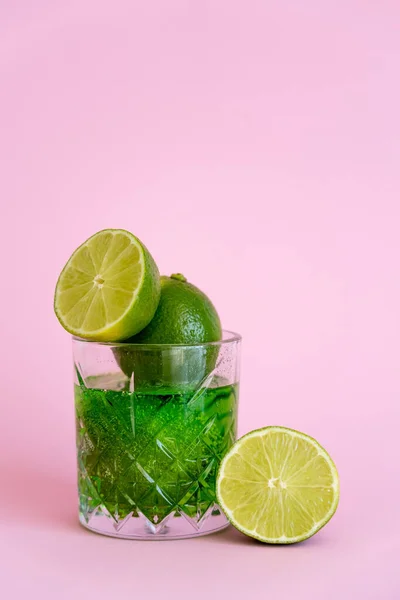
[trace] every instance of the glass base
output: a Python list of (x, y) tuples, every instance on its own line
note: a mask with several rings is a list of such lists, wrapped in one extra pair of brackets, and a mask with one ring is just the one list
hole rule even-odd
[(110, 515), (107, 510), (99, 507), (90, 516), (80, 512), (79, 521), (84, 527), (96, 533), (104, 535), (123, 539), (146, 540), (173, 540), (197, 537), (207, 535), (225, 529), (229, 524), (226, 518), (220, 511), (218, 505), (214, 505), (207, 512), (200, 521), (191, 518), (184, 514), (171, 513), (159, 525), (154, 525), (142, 514), (135, 516), (129, 515), (120, 520)]

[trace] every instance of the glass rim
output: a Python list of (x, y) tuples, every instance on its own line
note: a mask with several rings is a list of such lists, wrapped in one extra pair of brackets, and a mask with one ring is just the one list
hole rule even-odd
[(188, 344), (167, 344), (157, 343), (151, 344), (147, 343), (117, 342), (105, 342), (93, 340), (72, 336), (73, 342), (77, 342), (92, 345), (111, 347), (123, 347), (125, 348), (129, 346), (142, 349), (158, 349), (181, 348), (199, 348), (203, 347), (205, 348), (225, 345), (242, 341), (242, 336), (239, 334), (229, 330), (222, 330), (223, 339), (212, 342), (208, 342)]

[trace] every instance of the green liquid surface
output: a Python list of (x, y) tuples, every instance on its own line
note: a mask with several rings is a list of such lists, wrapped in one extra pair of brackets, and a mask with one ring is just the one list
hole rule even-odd
[(80, 509), (86, 519), (99, 507), (117, 520), (142, 513), (152, 523), (157, 524), (170, 514), (184, 514), (199, 521), (216, 501), (215, 490), (216, 475), (220, 461), (233, 443), (236, 435), (237, 386), (199, 387), (195, 390), (183, 389), (166, 390), (160, 389), (131, 392), (127, 389), (113, 390), (100, 389), (94, 379), (89, 388), (82, 383), (75, 386)]

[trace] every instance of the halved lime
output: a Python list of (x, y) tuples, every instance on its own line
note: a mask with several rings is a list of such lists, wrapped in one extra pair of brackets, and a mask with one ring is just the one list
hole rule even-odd
[(55, 312), (62, 326), (73, 335), (99, 341), (120, 341), (136, 334), (148, 325), (155, 313), (160, 297), (160, 282), (158, 269), (151, 255), (142, 243), (133, 235), (127, 231), (119, 229), (105, 229), (93, 235), (74, 252), (62, 271), (56, 286), (54, 304)]
[(335, 512), (339, 501), (339, 479), (336, 467), (329, 455), (316, 440), (300, 432), (283, 427), (272, 426), (253, 431), (239, 439), (225, 456), (220, 466), (217, 481), (217, 494), (220, 505), (231, 523), (242, 532), (263, 542), (274, 544), (288, 544), (302, 541), (312, 536), (328, 522)]

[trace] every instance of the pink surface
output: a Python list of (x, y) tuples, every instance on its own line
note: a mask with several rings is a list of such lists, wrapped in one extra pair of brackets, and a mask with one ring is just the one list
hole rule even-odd
[[(0, 595), (5, 598), (192, 598), (241, 598), (262, 593), (263, 598), (396, 600), (400, 595), (398, 564), (400, 551), (398, 437), (400, 411), (399, 348), (400, 331), (399, 220), (400, 90), (398, 72), (400, 46), (398, 1), (285, 1), (154, 2), (74, 0), (70, 2), (2, 0), (0, 7), (0, 183), (2, 203), (2, 411), (0, 443)], [(70, 339), (53, 317), (52, 297), (57, 275), (73, 248), (104, 226), (130, 228), (148, 245), (164, 273), (180, 271), (211, 295), (226, 327), (242, 332), (244, 338), (240, 422), (240, 433), (268, 424), (288, 425), (313, 435), (332, 453), (341, 474), (342, 496), (338, 512), (330, 524), (313, 539), (297, 547), (274, 548), (252, 542), (232, 530), (207, 538), (169, 543), (135, 543), (103, 538), (84, 531), (77, 525)]]

